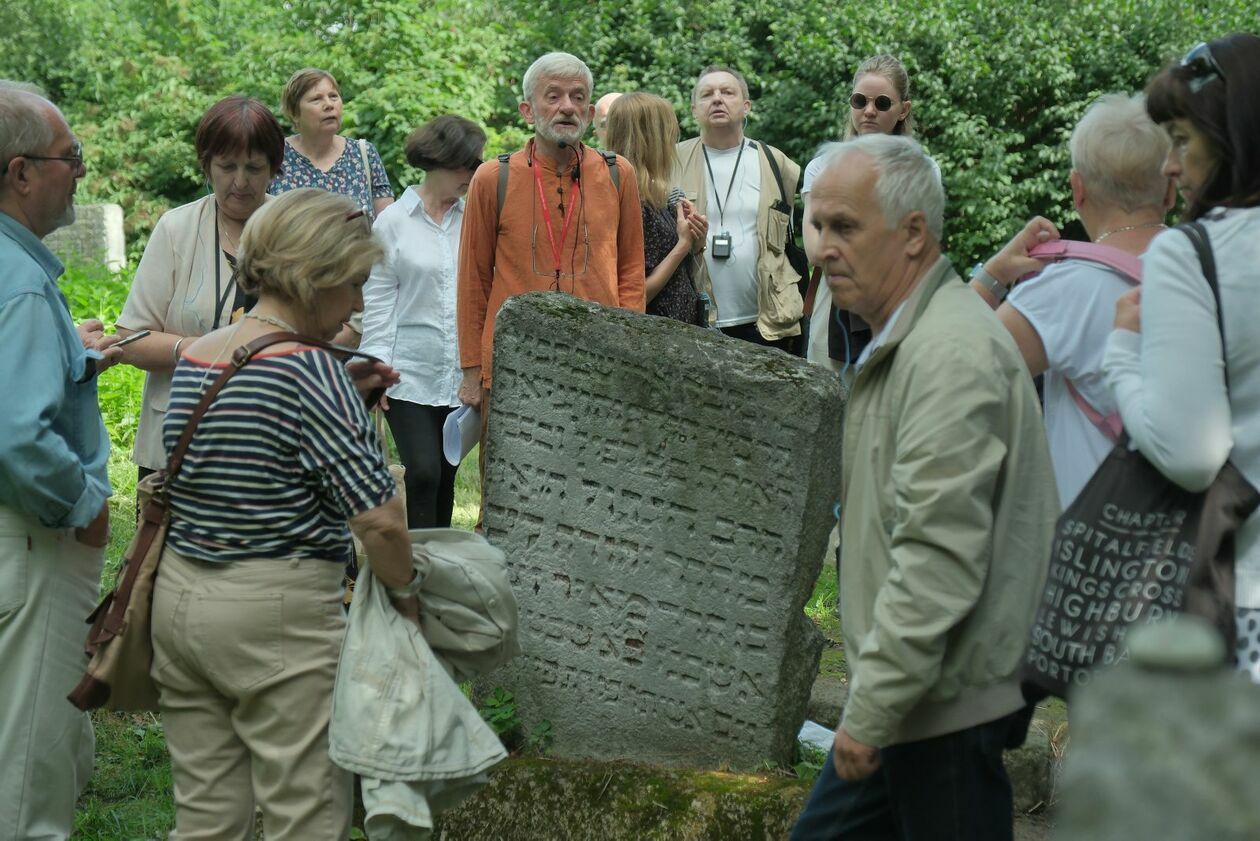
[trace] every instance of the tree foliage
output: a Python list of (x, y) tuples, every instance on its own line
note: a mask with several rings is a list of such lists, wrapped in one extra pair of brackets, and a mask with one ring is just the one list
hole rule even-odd
[(413, 183), (417, 175), (405, 165), (401, 146), (412, 128), (440, 112), (462, 113), (488, 127), (488, 155), (520, 146), (526, 134), (516, 108), (521, 75), (532, 59), (550, 49), (565, 49), (585, 58), (596, 76), (596, 91), (648, 89), (675, 103), (685, 136), (695, 132), (688, 99), (697, 72), (708, 63), (732, 64), (746, 73), (755, 101), (748, 131), (805, 164), (819, 144), (840, 133), (852, 73), (863, 58), (882, 51), (898, 55), (909, 67), (920, 138), (941, 166), (948, 197), (946, 247), (957, 264), (965, 265), (993, 250), (1027, 216), (1040, 212), (1061, 223), (1071, 219), (1066, 137), (1088, 103), (1102, 92), (1139, 90), (1157, 67), (1198, 41), (1260, 24), (1252, 0), (1213, 0), (1195, 5), (1173, 0), (1048, 0), (1035, 7), (970, 0), (825, 2), (818, 0), (619, 0), (287, 0), (277, 3), (260, 0), (9, 0), (0, 42), (0, 75), (40, 83), (61, 106), (89, 149), (89, 175), (80, 186), (84, 199), (122, 203), (135, 254), (161, 211), (198, 196), (206, 188), (191, 151), (195, 124), (208, 105), (225, 94), (246, 93), (278, 107), (280, 87), (293, 69), (320, 66), (337, 75), (346, 98), (345, 132), (376, 143), (397, 186)]

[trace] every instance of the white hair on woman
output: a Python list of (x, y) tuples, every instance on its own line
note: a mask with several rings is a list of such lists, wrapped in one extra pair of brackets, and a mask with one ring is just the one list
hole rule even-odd
[(1160, 172), (1170, 144), (1167, 133), (1150, 119), (1145, 108), (1145, 97), (1140, 94), (1131, 97), (1110, 93), (1101, 97), (1090, 106), (1072, 133), (1069, 145), (1073, 167), (1100, 201), (1128, 212), (1146, 208), (1162, 208), (1168, 187), (1168, 178)]
[(945, 197), (938, 170), (917, 141), (902, 135), (868, 134), (844, 141), (825, 144), (819, 151), (824, 158), (823, 172), (829, 170), (857, 152), (870, 158), (876, 174), (875, 195), (888, 228), (895, 228), (910, 212), (919, 211), (924, 214), (928, 229), (938, 241), (942, 238)]

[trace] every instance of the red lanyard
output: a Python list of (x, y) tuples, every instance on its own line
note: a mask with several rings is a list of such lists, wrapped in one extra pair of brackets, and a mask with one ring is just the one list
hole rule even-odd
[[(577, 214), (577, 211), (582, 199), (580, 184), (577, 180), (573, 180), (572, 187), (575, 197), (568, 211), (564, 216), (564, 225), (559, 243), (555, 238), (550, 211), (543, 189), (541, 175), (541, 160), (535, 162), (533, 169), (534, 177), (539, 197), (544, 222), (555, 265), (556, 278), (559, 279), (561, 268), (561, 252), (563, 244), (567, 241), (570, 226)], [(557, 178), (561, 177), (557, 170)]]

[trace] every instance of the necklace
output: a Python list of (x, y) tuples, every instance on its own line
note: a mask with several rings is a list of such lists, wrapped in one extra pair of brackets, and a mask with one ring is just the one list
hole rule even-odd
[(245, 313), (243, 318), (251, 319), (271, 324), (282, 329), (292, 333), (298, 333), (297, 329), (283, 320), (274, 316), (251, 313)]
[(1158, 228), (1165, 228), (1165, 224), (1158, 222), (1147, 223), (1120, 227), (1105, 232), (1099, 236), (1094, 241), (1095, 244), (1101, 243), (1107, 238), (1115, 234), (1141, 229)]
[(219, 219), (219, 227), (222, 232), (223, 236), (233, 253), (239, 252), (239, 235), (235, 237), (230, 237), (220, 210)]

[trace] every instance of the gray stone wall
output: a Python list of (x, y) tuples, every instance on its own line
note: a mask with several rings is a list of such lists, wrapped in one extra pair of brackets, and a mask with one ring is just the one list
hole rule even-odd
[(73, 225), (54, 231), (43, 242), (65, 263), (73, 265), (104, 265), (114, 272), (122, 268), (126, 261), (122, 206), (116, 204), (76, 205), (76, 220)]
[(521, 611), (523, 655), (487, 681), (514, 691), (526, 731), (549, 719), (557, 755), (610, 759), (622, 757), (672, 764), (790, 762), (823, 642), (802, 610), (819, 572), (840, 481), (842, 389), (837, 377), (786, 355), (673, 321), (609, 309), (558, 294), (538, 293), (509, 300), (498, 316), (485, 483), (487, 537), (506, 551)]

